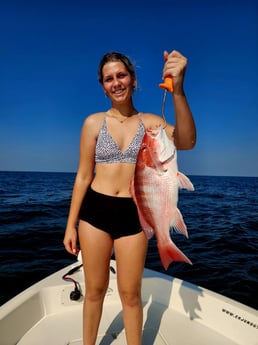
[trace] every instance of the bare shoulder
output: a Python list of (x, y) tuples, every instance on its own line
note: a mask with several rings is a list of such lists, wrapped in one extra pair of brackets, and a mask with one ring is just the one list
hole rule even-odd
[(144, 124), (145, 128), (150, 128), (152, 129), (157, 127), (158, 126), (165, 126), (166, 134), (167, 132), (168, 137), (172, 139), (173, 138), (174, 130), (175, 127), (172, 125), (166, 122), (165, 121), (161, 116), (155, 114), (149, 113), (141, 113), (141, 117)]
[(94, 126), (100, 124), (98, 123), (102, 123), (105, 115), (105, 112), (97, 112), (99, 113), (94, 113), (87, 116), (84, 122), (84, 125), (90, 126)]
[(83, 125), (82, 130), (87, 132), (91, 132), (91, 134), (98, 134), (99, 131), (104, 119), (105, 113), (106, 112), (98, 112), (100, 113), (95, 113), (88, 115), (84, 121)]

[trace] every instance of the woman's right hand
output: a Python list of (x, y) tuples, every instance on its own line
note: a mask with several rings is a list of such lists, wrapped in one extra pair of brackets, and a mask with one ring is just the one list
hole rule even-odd
[(164, 79), (169, 76), (173, 78), (173, 85), (174, 93), (179, 93), (179, 94), (183, 93), (183, 87), (184, 75), (186, 70), (187, 64), (187, 58), (184, 56), (179, 52), (175, 50), (174, 50), (170, 53), (169, 54), (166, 50), (164, 53), (164, 58), (165, 62), (163, 72), (163, 79)]
[(67, 228), (65, 234), (64, 238), (63, 243), (67, 252), (68, 252), (73, 255), (78, 255), (79, 250), (77, 246), (77, 232), (76, 228)]

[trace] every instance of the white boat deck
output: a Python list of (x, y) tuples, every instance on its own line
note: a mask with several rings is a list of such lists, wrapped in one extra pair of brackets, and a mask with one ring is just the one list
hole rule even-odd
[[(143, 345), (258, 345), (258, 314), (255, 310), (204, 289), (173, 278), (158, 274), (146, 269), (143, 284), (144, 320), (143, 335)], [(72, 267), (68, 267), (28, 289), (5, 305), (2, 311), (0, 310), (0, 345), (66, 345), (70, 344), (77, 345), (82, 345), (82, 298), (78, 301), (71, 301), (69, 297), (74, 284), (64, 282), (61, 276)], [(121, 305), (116, 285), (116, 275), (111, 273), (109, 288), (105, 299), (102, 317), (98, 336), (97, 345), (126, 344), (125, 334), (122, 319)], [(82, 271), (74, 273), (73, 278), (81, 283), (82, 292), (84, 292), (83, 277)], [(111, 265), (115, 267), (115, 262)]]
[[(168, 310), (164, 311), (163, 306), (155, 303), (145, 309), (145, 318), (148, 311), (150, 312), (149, 318), (145, 325), (143, 333), (143, 345), (171, 345), (175, 344), (186, 345), (209, 345), (233, 345), (237, 343), (229, 339), (201, 324), (187, 319), (179, 313)], [(49, 344), (62, 345), (67, 344), (82, 345), (81, 311), (76, 308), (63, 313), (58, 313), (45, 317), (18, 342), (19, 345), (44, 345)], [(102, 345), (115, 344), (123, 345), (126, 344), (125, 335), (122, 322), (119, 304), (114, 303), (109, 305), (109, 309), (105, 307), (97, 343)], [(159, 318), (162, 314), (162, 320)]]
[[(237, 343), (225, 337), (211, 329), (197, 322), (192, 321), (179, 314), (179, 313), (167, 310), (164, 313), (164, 307), (155, 303), (151, 307), (151, 314), (143, 332), (143, 345), (172, 345), (176, 344), (185, 345), (235, 345)], [(63, 345), (65, 344), (82, 345), (81, 313), (76, 310), (72, 310), (64, 313), (54, 314), (44, 318), (21, 339), (18, 343), (20, 345), (44, 345), (48, 344)], [(118, 305), (114, 304), (104, 310), (103, 316), (97, 343), (103, 345), (113, 344), (122, 345), (126, 344), (125, 335), (122, 323), (120, 309)], [(159, 318), (162, 314), (162, 320)], [(145, 316), (148, 310), (146, 309)]]

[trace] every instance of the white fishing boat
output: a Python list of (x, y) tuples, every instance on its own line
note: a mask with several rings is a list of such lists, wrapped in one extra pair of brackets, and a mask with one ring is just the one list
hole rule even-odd
[[(159, 273), (149, 269), (144, 270), (142, 293), (144, 309), (143, 345), (258, 345), (258, 314), (256, 310), (216, 293), (173, 277)], [(85, 289), (83, 273), (80, 262), (76, 262), (42, 280), (24, 291), (0, 307), (0, 345), (82, 345), (82, 313), (83, 297)], [(126, 344), (125, 332), (123, 327), (121, 307), (116, 281), (116, 262), (111, 260), (110, 281), (104, 304), (103, 313), (99, 329), (97, 344), (101, 345), (116, 344)], [(71, 277), (75, 282), (62, 279)]]

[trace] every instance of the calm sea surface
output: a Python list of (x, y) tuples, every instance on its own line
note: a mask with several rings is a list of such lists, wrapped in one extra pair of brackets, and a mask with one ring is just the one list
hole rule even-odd
[[(166, 273), (186, 280), (227, 296), (252, 307), (258, 310), (258, 178), (246, 177), (224, 177), (190, 176), (195, 188), (194, 192), (181, 191), (179, 198), (179, 207), (182, 213), (189, 232), (189, 239), (185, 239), (182, 235), (172, 233), (172, 239), (177, 245), (193, 262), (193, 266), (182, 263), (172, 263)], [(74, 258), (65, 251), (62, 243), (69, 207), (72, 187), (74, 182), (75, 173), (0, 172), (0, 305), (32, 284), (69, 264), (74, 262)], [(164, 272), (157, 252), (155, 240), (150, 240), (146, 266), (155, 270)]]

